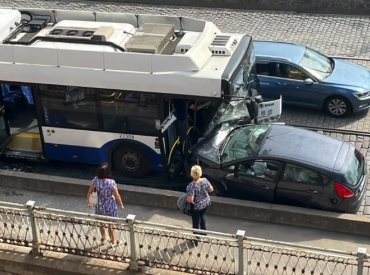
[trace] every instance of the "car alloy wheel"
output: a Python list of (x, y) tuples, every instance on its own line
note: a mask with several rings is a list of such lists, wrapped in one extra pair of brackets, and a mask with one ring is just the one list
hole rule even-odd
[(329, 112), (336, 116), (342, 116), (346, 113), (348, 108), (347, 104), (344, 100), (337, 98), (335, 98), (330, 101), (328, 105)]

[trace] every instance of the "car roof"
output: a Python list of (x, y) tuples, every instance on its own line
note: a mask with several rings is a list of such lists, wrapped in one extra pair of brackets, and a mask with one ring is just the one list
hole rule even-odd
[(279, 59), (287, 59), (294, 63), (298, 63), (302, 58), (306, 50), (305, 46), (289, 43), (280, 42), (260, 41), (254, 41), (254, 47), (257, 60), (263, 57), (267, 57), (269, 60), (274, 59), (278, 60)]
[(258, 156), (267, 156), (277, 158), (288, 159), (299, 162), (308, 164), (312, 166), (318, 166), (333, 170), (335, 164), (344, 142), (340, 140), (311, 131), (289, 126), (277, 125), (272, 125), (262, 144), (258, 153)]

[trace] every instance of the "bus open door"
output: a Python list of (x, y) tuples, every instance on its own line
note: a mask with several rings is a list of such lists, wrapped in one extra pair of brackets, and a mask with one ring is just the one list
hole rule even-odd
[(5, 119), (5, 110), (4, 103), (1, 92), (0, 94), (0, 153), (2, 153), (12, 141), (12, 138), (9, 125), (7, 119)]

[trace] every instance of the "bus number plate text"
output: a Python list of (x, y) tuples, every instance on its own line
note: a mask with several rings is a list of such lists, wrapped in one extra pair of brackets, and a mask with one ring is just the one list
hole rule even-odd
[(119, 137), (123, 139), (130, 139), (134, 140), (134, 135), (128, 134), (119, 134)]

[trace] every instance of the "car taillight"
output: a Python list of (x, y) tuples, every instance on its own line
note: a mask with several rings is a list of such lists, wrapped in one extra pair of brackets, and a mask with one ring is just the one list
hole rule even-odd
[(347, 198), (352, 198), (354, 195), (354, 193), (350, 190), (344, 186), (337, 182), (335, 184), (335, 188), (337, 193), (340, 198), (349, 199)]

